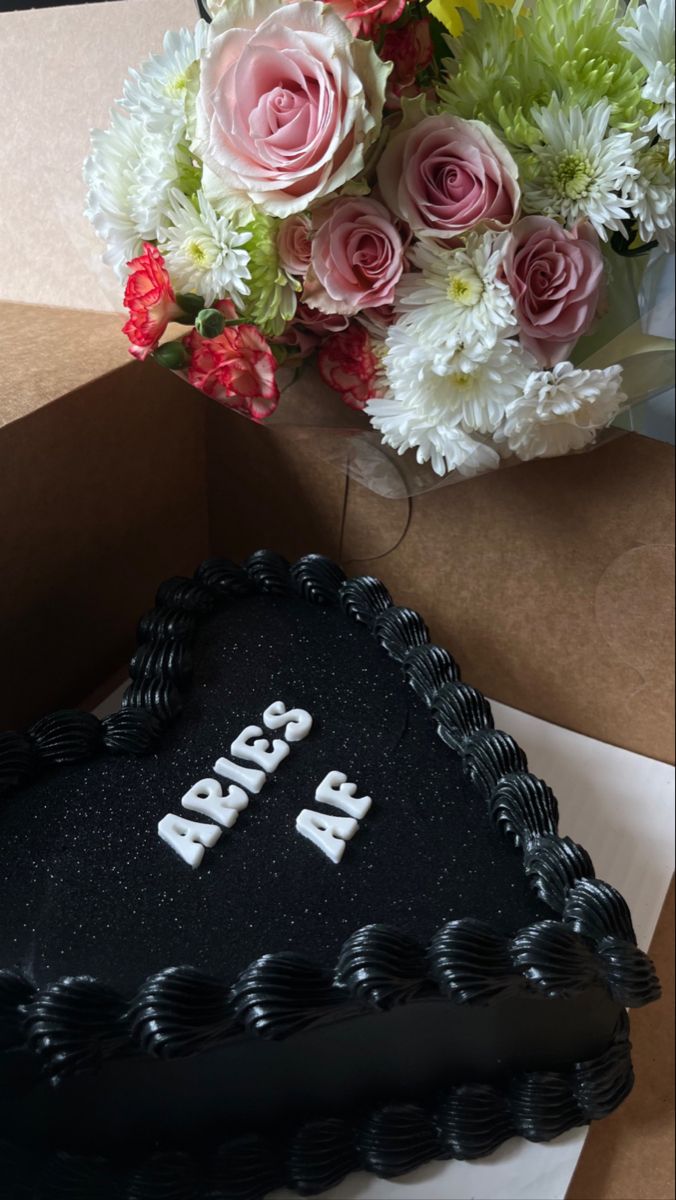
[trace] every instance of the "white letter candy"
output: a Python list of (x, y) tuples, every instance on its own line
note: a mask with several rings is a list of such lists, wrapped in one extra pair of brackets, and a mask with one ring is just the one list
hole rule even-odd
[(263, 731), (259, 726), (247, 726), (231, 745), (231, 755), (253, 762), (266, 771), (273, 773), (290, 752), (290, 748), (287, 742), (275, 738), (271, 748), (268, 740), (262, 737)]
[(222, 830), (216, 825), (194, 822), (173, 814), (167, 814), (158, 824), (159, 837), (164, 841), (187, 863), (193, 868), (197, 868), (203, 859), (205, 847), (213, 847), (220, 837)]
[(266, 777), (263, 771), (244, 767), (231, 761), (225, 757), (221, 757), (216, 762), (213, 769), (216, 773), (241, 785), (254, 794), (259, 794), (266, 781)]
[(284, 735), (287, 741), (293, 743), (303, 740), (311, 730), (313, 723), (311, 715), (305, 709), (295, 708), (287, 711), (284, 702), (275, 700), (265, 711), (263, 715), (264, 724), (268, 729), (275, 730), (286, 727)]
[(344, 852), (346, 841), (353, 837), (359, 827), (357, 821), (349, 817), (336, 817), (320, 813), (313, 810), (304, 809), (298, 815), (296, 821), (296, 830), (317, 845), (335, 864), (341, 861)]
[(231, 828), (236, 822), (239, 812), (248, 807), (249, 797), (242, 789), (231, 784), (224, 795), (220, 784), (217, 780), (209, 778), (198, 782), (182, 797), (182, 807), (209, 817), (227, 828)]
[(341, 810), (358, 819), (362, 819), (370, 809), (372, 802), (370, 796), (356, 797), (357, 785), (347, 781), (347, 777), (344, 773), (337, 771), (330, 771), (316, 789), (315, 796), (315, 801), (330, 805)]

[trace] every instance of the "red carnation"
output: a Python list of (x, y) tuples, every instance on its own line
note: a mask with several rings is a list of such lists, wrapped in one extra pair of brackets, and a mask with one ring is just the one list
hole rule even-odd
[[(276, 379), (276, 361), (267, 342), (254, 325), (243, 324), (226, 328), (216, 338), (204, 338), (195, 329), (182, 340), (191, 358), (186, 372), (189, 382), (222, 404), (255, 419), (262, 419), (274, 412), (279, 400), (279, 391)], [(220, 304), (216, 306), (225, 311)]]
[(402, 96), (414, 96), (418, 93), (417, 80), (419, 73), (429, 66), (433, 57), (433, 49), (429, 19), (424, 18), (417, 20), (413, 20), (404, 26), (396, 29), (388, 29), (378, 54), (384, 62), (392, 62), (393, 66), (387, 85), (388, 108), (400, 108)]
[(343, 19), (355, 37), (360, 36), (368, 38), (372, 38), (378, 27), (396, 22), (404, 11), (406, 0), (329, 0), (332, 5)]
[(365, 329), (357, 323), (352, 323), (347, 329), (328, 338), (321, 347), (318, 357), (319, 371), (324, 382), (341, 394), (343, 401), (350, 407), (362, 410), (369, 399), (378, 397), (383, 393), (380, 381), (380, 362), (374, 348), (374, 343)]
[(145, 242), (143, 253), (127, 264), (131, 271), (125, 288), (124, 303), (131, 315), (122, 329), (131, 342), (130, 353), (138, 359), (143, 360), (153, 351), (170, 321), (179, 316), (181, 311), (175, 300), (175, 296), (163, 258), (155, 246)]

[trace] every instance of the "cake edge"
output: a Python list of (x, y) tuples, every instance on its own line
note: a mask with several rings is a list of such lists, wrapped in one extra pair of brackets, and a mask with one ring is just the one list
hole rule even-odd
[(490, 707), (481, 693), (461, 681), (459, 668), (449, 652), (430, 644), (427, 627), (417, 612), (395, 606), (385, 586), (372, 576), (347, 579), (339, 566), (323, 556), (307, 555), (291, 566), (273, 551), (257, 551), (240, 567), (224, 559), (206, 559), (191, 578), (175, 577), (159, 586), (155, 608), (140, 621), (138, 648), (130, 664), (131, 681), (118, 712), (101, 721), (89, 713), (65, 710), (40, 719), (26, 734), (0, 734), (0, 785), (13, 789), (40, 767), (56, 768), (104, 753), (144, 754), (151, 749), (165, 725), (177, 716), (190, 667), (189, 645), (198, 622), (221, 602), (253, 592), (277, 595), (292, 591), (314, 605), (340, 603), (347, 617), (365, 624), (433, 715), (439, 737), (460, 756), (467, 775), (486, 802), (489, 818), (522, 852), (525, 875), (537, 894), (561, 918), (534, 923), (509, 938), (470, 918), (448, 923), (425, 947), (397, 929), (368, 924), (347, 938), (332, 973), (291, 952), (262, 956), (234, 980), (221, 980), (188, 967), (171, 967), (146, 979), (132, 1000), (88, 976), (67, 977), (38, 990), (21, 972), (0, 969), (0, 1050), (25, 1044), (54, 1078), (93, 1068), (112, 1055), (134, 1052), (160, 1057), (197, 1053), (239, 1031), (276, 1039), (363, 1008), (382, 1009), (430, 993), (461, 1003), (487, 1003), (523, 989), (543, 997), (567, 995), (600, 981), (622, 1007), (639, 1007), (659, 998), (660, 988), (652, 962), (637, 946), (628, 906), (616, 888), (596, 878), (589, 854), (569, 838), (558, 836), (558, 806), (549, 787), (529, 772), (526, 757), (511, 736), (495, 729)]
[(397, 1103), (380, 1106), (353, 1120), (329, 1116), (304, 1122), (286, 1139), (275, 1140), (255, 1134), (237, 1136), (223, 1143), (212, 1155), (159, 1151), (139, 1165), (118, 1166), (105, 1159), (56, 1154), (39, 1157), (33, 1148), (26, 1150), (0, 1141), (0, 1162), (6, 1187), (16, 1180), (16, 1200), (30, 1185), (32, 1195), (58, 1195), (78, 1197), (108, 1195), (112, 1183), (115, 1195), (160, 1200), (168, 1195), (194, 1200), (203, 1195), (237, 1196), (238, 1200), (258, 1200), (272, 1190), (286, 1186), (304, 1195), (314, 1195), (333, 1187), (352, 1171), (364, 1170), (384, 1178), (397, 1178), (435, 1159), (471, 1160), (486, 1156), (512, 1137), (547, 1143), (571, 1129), (608, 1116), (625, 1100), (633, 1085), (628, 1016), (622, 1012), (612, 1044), (595, 1059), (572, 1064), (568, 1070), (520, 1073), (499, 1086), (467, 1083), (438, 1094), (431, 1105)]

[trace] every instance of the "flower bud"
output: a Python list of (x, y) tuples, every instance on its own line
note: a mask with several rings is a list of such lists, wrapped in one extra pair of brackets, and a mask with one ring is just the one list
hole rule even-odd
[(176, 295), (176, 302), (186, 315), (194, 317), (204, 308), (204, 298), (194, 293), (180, 293)]
[(225, 327), (226, 323), (226, 319), (223, 313), (213, 308), (203, 308), (197, 315), (195, 319), (195, 329), (202, 337), (209, 338), (213, 338), (220, 335)]
[(169, 369), (174, 370), (180, 369), (187, 364), (189, 356), (181, 340), (176, 340), (164, 343), (156, 348), (153, 354), (153, 358), (161, 365)]

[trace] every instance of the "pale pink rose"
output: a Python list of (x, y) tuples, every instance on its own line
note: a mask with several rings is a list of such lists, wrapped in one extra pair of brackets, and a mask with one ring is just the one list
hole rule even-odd
[(515, 300), (522, 344), (547, 368), (567, 359), (579, 337), (587, 331), (597, 315), (604, 291), (604, 265), (598, 237), (589, 223), (583, 222), (568, 232), (550, 217), (532, 216), (523, 219), (516, 224), (509, 239), (503, 263), (503, 272)]
[(281, 217), (306, 210), (309, 203), (338, 189), (362, 170), (367, 150), (380, 134), (388, 67), (379, 60), (372, 43), (354, 38), (338, 14), (326, 5), (307, 0), (280, 6), (277, 0), (234, 0), (218, 12), (209, 29), (207, 48), (202, 58), (195, 149), (231, 196), (249, 198), (266, 212)]
[(318, 225), (312, 242), (312, 255), (303, 298), (309, 305), (327, 313), (356, 314), (360, 309), (392, 304), (395, 288), (403, 270), (404, 250), (401, 238), (384, 206), (374, 199), (366, 197), (343, 197), (326, 205), (324, 214), (321, 210), (315, 215)]
[(285, 270), (291, 274), (304, 277), (310, 264), (311, 250), (311, 235), (312, 225), (311, 218), (305, 214), (297, 214), (286, 219), (279, 228), (277, 240), (277, 245), (280, 261)]
[(293, 326), (300, 325), (305, 330), (319, 337), (343, 331), (349, 324), (348, 317), (339, 313), (325, 313), (313, 307), (302, 301), (297, 304), (295, 317), (293, 322)]
[(379, 25), (391, 24), (399, 19), (405, 7), (406, 0), (327, 0), (340, 15), (355, 36), (361, 36), (371, 38)]
[(305, 359), (319, 347), (325, 338), (342, 331), (348, 327), (349, 322), (347, 317), (340, 314), (325, 314), (299, 301), (294, 318), (282, 334), (273, 339), (274, 344), (285, 346), (289, 355), (287, 362)]
[(356, 316), (357, 320), (375, 340), (384, 341), (390, 326), (398, 318), (394, 305), (384, 305), (379, 307), (362, 309)]
[(387, 146), (378, 166), (378, 179), (383, 198), (392, 211), (408, 223), (416, 236), (438, 239), (453, 239), (479, 226), (494, 229), (508, 228), (517, 217), (520, 201), (517, 166), (509, 152), (487, 125), (479, 121), (467, 120), (447, 114), (423, 118), (415, 126), (397, 131)]

